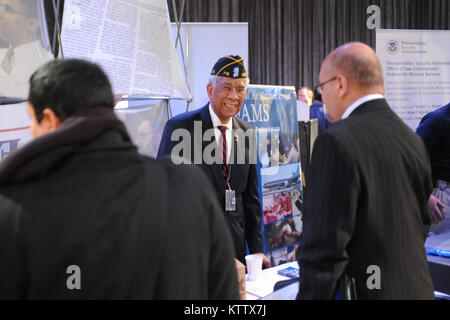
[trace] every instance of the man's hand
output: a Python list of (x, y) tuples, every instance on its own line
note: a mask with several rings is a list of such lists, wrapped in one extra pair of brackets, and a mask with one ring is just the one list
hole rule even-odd
[(271, 267), (271, 263), (269, 259), (262, 253), (257, 253), (257, 254), (262, 256), (263, 258), (262, 265), (263, 269), (269, 268)]
[(433, 222), (436, 223), (444, 219), (444, 215), (442, 214), (441, 209), (446, 207), (438, 198), (433, 195), (431, 195), (428, 201), (428, 203), (430, 214), (431, 217)]

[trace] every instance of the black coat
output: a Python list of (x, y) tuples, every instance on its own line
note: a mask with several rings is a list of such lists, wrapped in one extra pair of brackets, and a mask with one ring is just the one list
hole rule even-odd
[[(205, 189), (191, 187), (197, 185), (210, 185), (201, 171), (191, 166), (177, 167), (166, 161), (153, 160), (139, 155), (136, 148), (117, 131), (105, 131), (51, 165), (45, 174), (24, 182), (0, 184), (0, 298), (67, 299), (239, 299), (232, 242), (226, 228), (224, 219), (215, 198), (209, 197)], [(69, 290), (66, 283), (72, 274), (67, 270), (70, 265), (79, 266), (81, 273), (81, 290)], [(30, 143), (39, 144), (44, 137)], [(31, 150), (24, 145), (23, 150)]]
[[(214, 128), (209, 112), (209, 103), (203, 108), (179, 115), (169, 120), (165, 127), (158, 153), (158, 158), (165, 156), (170, 156), (178, 141), (171, 141), (172, 133), (177, 129), (186, 129), (192, 138), (190, 155), (180, 154), (191, 163), (197, 163), (206, 174), (213, 185), (213, 192), (222, 208), (223, 213), (228, 223), (234, 243), (237, 259), (245, 264), (246, 240), (250, 253), (263, 252), (260, 202), (258, 192), (258, 179), (255, 161), (250, 161), (253, 154), (249, 153), (250, 144), (254, 143), (254, 136), (247, 136), (247, 139), (233, 139), (232, 156), (235, 164), (231, 164), (231, 172), (230, 183), (231, 187), (236, 193), (236, 211), (225, 211), (225, 191), (226, 187), (221, 172), (221, 164), (206, 164), (202, 159), (195, 159), (195, 154), (202, 155), (209, 145), (216, 145), (214, 134), (211, 140), (203, 141), (202, 137), (206, 130)], [(243, 120), (233, 117), (233, 130), (243, 129), (244, 131), (253, 128)], [(244, 164), (236, 158), (242, 155), (235, 150), (245, 150), (245, 159)], [(196, 121), (201, 131), (201, 137), (194, 134)], [(237, 144), (245, 144), (244, 148), (239, 149)]]
[[(430, 223), (427, 201), (432, 189), (429, 163), (423, 143), (390, 108), (383, 98), (365, 103), (357, 108), (349, 117), (336, 123), (317, 138), (313, 151), (308, 188), (305, 192), (303, 222), (303, 230), (297, 255), (301, 269), (299, 299), (332, 299), (339, 279), (345, 273), (355, 278), (358, 299), (430, 299), (434, 297), (424, 246)], [(373, 266), (379, 266), (381, 289), (368, 289), (372, 285), (376, 285)]]

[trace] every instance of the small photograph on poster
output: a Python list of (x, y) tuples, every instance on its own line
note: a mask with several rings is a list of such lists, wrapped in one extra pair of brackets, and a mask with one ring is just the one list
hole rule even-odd
[(294, 216), (297, 215), (302, 214), (303, 208), (303, 193), (301, 189), (295, 189), (291, 191), (292, 208), (292, 212)]
[(263, 197), (263, 208), (264, 224), (270, 223), (292, 216), (292, 209), (291, 194), (288, 192), (282, 192), (280, 193), (275, 193), (267, 195)]
[(299, 139), (298, 134), (290, 134), (288, 135), (281, 135), (280, 138), (279, 150), (280, 157), (279, 162), (280, 160), (280, 165), (285, 165), (293, 163), (296, 163), (300, 161), (299, 154)]
[(40, 66), (53, 59), (53, 55), (49, 47), (49, 42), (43, 1), (2, 1), (0, 7), (0, 97), (26, 98), (29, 90), (29, 78)]
[(160, 102), (156, 103), (145, 100), (140, 101), (127, 101), (129, 107), (125, 108), (116, 108), (115, 111), (118, 116), (125, 124), (133, 143), (138, 147), (138, 151), (142, 154), (151, 157), (156, 157), (161, 139), (164, 126), (167, 121), (168, 117), (166, 102)]
[(299, 244), (293, 244), (293, 245), (274, 250), (272, 251), (267, 255), (271, 262), (272, 267), (280, 265), (286, 263), (296, 261), (296, 252), (298, 245)]
[(302, 228), (301, 216), (297, 216), (295, 217), (279, 221), (269, 224), (265, 225), (266, 252), (270, 251), (293, 244), (299, 241), (300, 236)]
[(299, 152), (299, 143), (298, 134), (280, 134), (280, 128), (258, 128), (259, 146), (259, 157), (262, 168), (265, 168), (296, 163), (300, 161)]
[(300, 215), (296, 215), (298, 216), (294, 216), (293, 219), (296, 232), (297, 230), (301, 235), (302, 229), (302, 216)]
[(280, 143), (280, 128), (258, 128), (259, 154), (260, 163), (262, 168), (278, 166), (280, 162), (280, 151), (279, 147)]
[(282, 191), (287, 192), (292, 190), (301, 187), (300, 172), (300, 164), (298, 163), (277, 167), (276, 174), (272, 174), (273, 172), (272, 168), (266, 168), (261, 170), (261, 178), (262, 192), (263, 196), (273, 193), (282, 192)]

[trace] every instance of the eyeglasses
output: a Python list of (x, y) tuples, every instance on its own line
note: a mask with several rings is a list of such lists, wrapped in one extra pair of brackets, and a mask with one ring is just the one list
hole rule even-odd
[(337, 79), (337, 76), (336, 76), (332, 78), (315, 86), (313, 91), (315, 91), (319, 89), (320, 89), (320, 93), (322, 91), (322, 87), (326, 84)]

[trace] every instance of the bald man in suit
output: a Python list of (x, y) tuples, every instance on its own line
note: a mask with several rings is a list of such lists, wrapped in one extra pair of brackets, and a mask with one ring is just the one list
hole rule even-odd
[(301, 267), (298, 299), (332, 299), (336, 297), (340, 281), (345, 276), (354, 278), (357, 298), (362, 299), (434, 299), (434, 289), (428, 269), (424, 245), (430, 224), (427, 205), (427, 200), (432, 191), (431, 170), (423, 142), (391, 109), (384, 98), (384, 83), (381, 65), (373, 49), (363, 43), (348, 43), (334, 50), (323, 62), (319, 78), (323, 101), (327, 106), (329, 120), (335, 124), (318, 137), (314, 146), (310, 171), (310, 181), (305, 192), (303, 220), (303, 231), (297, 255)]

